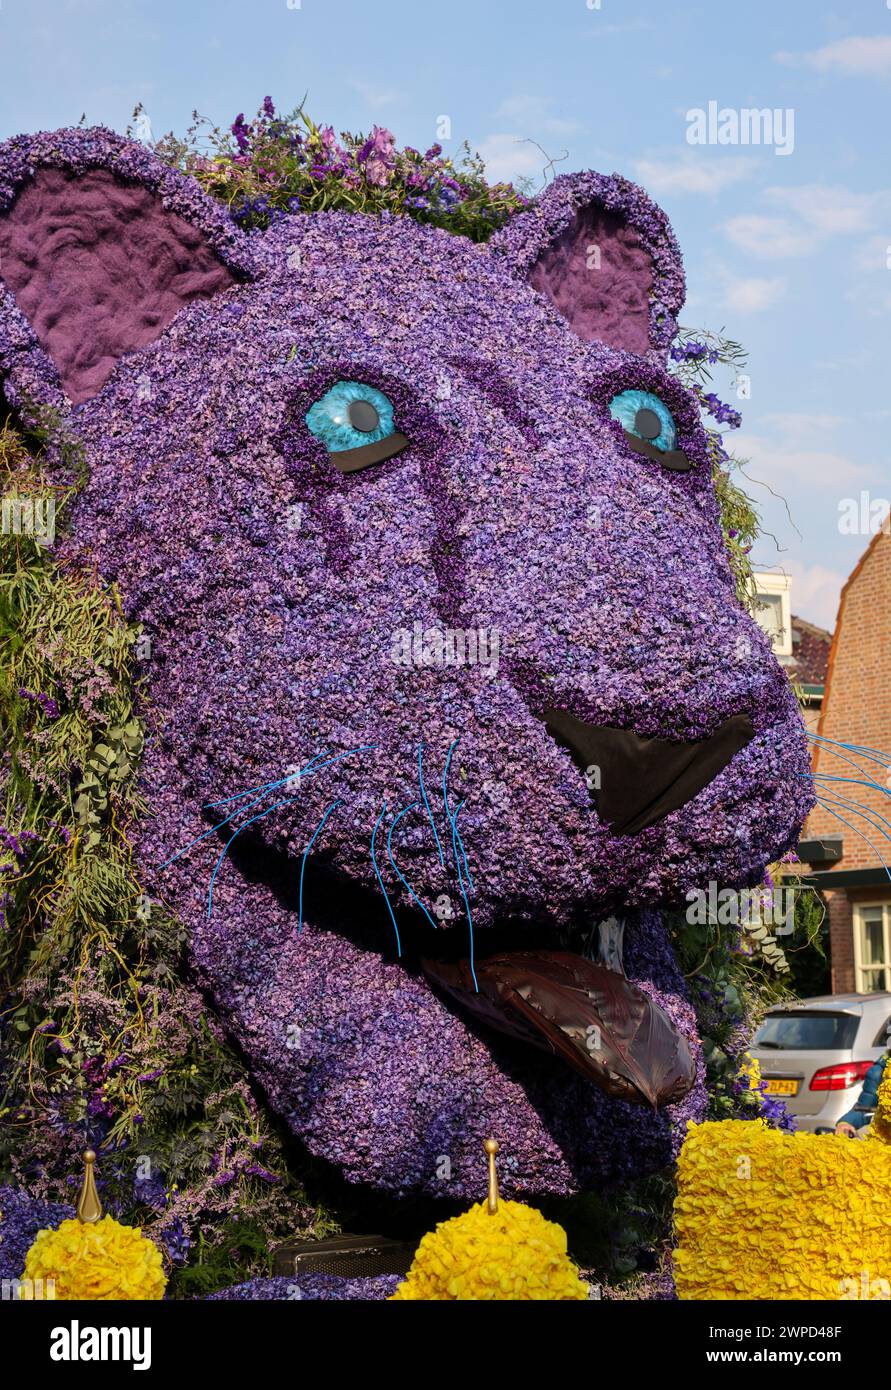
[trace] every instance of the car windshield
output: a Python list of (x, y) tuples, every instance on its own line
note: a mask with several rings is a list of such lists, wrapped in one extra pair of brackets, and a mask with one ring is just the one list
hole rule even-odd
[(832, 1012), (798, 1011), (772, 1014), (767, 1017), (755, 1038), (754, 1046), (787, 1050), (842, 1050), (852, 1048), (857, 1032), (858, 1018), (849, 1014)]

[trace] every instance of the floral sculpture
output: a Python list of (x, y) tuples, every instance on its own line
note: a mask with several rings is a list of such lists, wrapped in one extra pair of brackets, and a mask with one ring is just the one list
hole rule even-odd
[(674, 1281), (680, 1299), (725, 1299), (738, 1300), (891, 1298), (891, 1255), (887, 1215), (891, 1198), (891, 1149), (884, 1145), (802, 1132), (787, 1135), (759, 1120), (731, 1120), (691, 1125), (679, 1158), (675, 1222), (678, 1245), (674, 1255)]
[(500, 1200), (494, 1170), (497, 1141), (486, 1142), (490, 1165), (490, 1189), (488, 1199), (461, 1215), (444, 1222), (422, 1238), (409, 1273), (391, 1297), (400, 1301), (509, 1301), (528, 1300), (576, 1301), (588, 1299), (588, 1289), (568, 1256), (566, 1231), (524, 1203)]
[(76, 1300), (157, 1300), (163, 1298), (166, 1283), (160, 1250), (137, 1228), (131, 1228), (102, 1213), (93, 1178), (94, 1152), (88, 1149), (86, 1156), (86, 1173), (75, 1219), (64, 1219), (58, 1227), (39, 1230), (27, 1255), (20, 1295), (27, 1299), (36, 1286), (55, 1299)]
[(143, 667), (156, 730), (145, 746), (143, 792), (150, 809), (136, 852), (149, 893), (169, 903), (190, 929), (192, 967), (273, 1103), (305, 1145), (356, 1184), (467, 1199), (481, 1138), (498, 1132), (509, 1153), (502, 1180), (508, 1194), (559, 1194), (663, 1167), (704, 1108), (703, 1066), (693, 1012), (659, 909), (712, 882), (751, 884), (794, 842), (809, 804), (807, 750), (794, 697), (763, 633), (735, 599), (697, 401), (666, 370), (684, 290), (680, 253), (664, 213), (622, 176), (563, 175), (484, 245), (402, 217), (327, 212), (277, 217), (267, 230), (244, 231), (193, 179), (105, 128), (20, 136), (0, 147), (0, 362), (7, 399), (24, 412), (49, 404), (83, 443), (90, 472), (63, 549), (119, 586), (126, 614), (144, 627)]

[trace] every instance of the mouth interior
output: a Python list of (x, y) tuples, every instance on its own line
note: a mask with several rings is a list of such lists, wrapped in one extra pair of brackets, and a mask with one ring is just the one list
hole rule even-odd
[(659, 738), (643, 738), (630, 730), (591, 724), (564, 710), (549, 708), (542, 713), (545, 724), (554, 739), (569, 751), (576, 763), (587, 775), (594, 769), (592, 795), (598, 815), (616, 836), (635, 836), (688, 802), (707, 786), (755, 735), (750, 716), (740, 714), (729, 717), (709, 738), (695, 741), (671, 741)]
[(475, 963), (422, 960), (423, 971), (438, 990), (488, 1026), (558, 1057), (613, 1098), (657, 1108), (681, 1100), (695, 1083), (696, 1068), (686, 1040), (658, 1004), (618, 970), (567, 951), (541, 950), (502, 952)]
[[(493, 1031), (550, 1054), (615, 1098), (655, 1108), (681, 1100), (695, 1083), (695, 1066), (686, 1041), (663, 1010), (623, 973), (620, 945), (595, 962), (571, 950), (554, 950), (538, 929), (507, 924), (486, 930), (473, 966), (466, 955), (467, 941), (459, 926), (433, 931), (419, 913), (399, 909), (404, 955), (400, 961), (411, 974), (419, 967), (429, 984), (449, 1007), (475, 1022), (483, 1036)], [(382, 898), (364, 886), (346, 881), (322, 856), (308, 861), (305, 903), (306, 918), (323, 929), (347, 935), (362, 947), (386, 953), (393, 936)], [(245, 836), (232, 847), (232, 860), (245, 885), (263, 883), (296, 918), (297, 906), (293, 860), (287, 853)], [(526, 949), (516, 949), (519, 937)]]

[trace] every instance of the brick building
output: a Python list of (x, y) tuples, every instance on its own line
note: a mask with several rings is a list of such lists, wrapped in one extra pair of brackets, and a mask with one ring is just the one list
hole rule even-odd
[[(819, 795), (833, 804), (817, 807), (809, 819), (799, 852), (814, 872), (805, 880), (824, 890), (829, 909), (833, 991), (837, 993), (891, 990), (891, 881), (882, 861), (891, 869), (891, 842), (882, 832), (891, 833), (891, 825), (883, 826), (882, 819), (891, 822), (891, 771), (880, 762), (825, 744), (816, 747), (813, 760)], [(824, 739), (891, 753), (891, 531), (886, 527), (875, 535), (842, 590), (818, 732)], [(855, 778), (866, 785), (820, 781), (830, 776)]]

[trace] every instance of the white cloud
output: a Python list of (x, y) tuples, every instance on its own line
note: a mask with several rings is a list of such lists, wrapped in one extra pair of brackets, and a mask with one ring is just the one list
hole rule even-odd
[(478, 146), (479, 152), (485, 162), (487, 179), (491, 182), (514, 181), (525, 178), (531, 178), (542, 181), (548, 158), (535, 143), (511, 133), (497, 132), (489, 135)]
[(880, 220), (891, 219), (891, 193), (887, 190), (865, 193), (856, 192), (840, 186), (811, 184), (794, 187), (770, 187), (764, 190), (764, 199), (777, 210), (776, 215), (757, 212), (741, 214), (729, 219), (724, 225), (725, 233), (733, 244), (746, 253), (762, 259), (778, 259), (803, 256), (822, 248), (830, 237), (857, 235), (867, 232)]
[(729, 310), (741, 313), (760, 312), (770, 307), (780, 299), (786, 290), (785, 281), (778, 278), (763, 278), (753, 277), (731, 280), (726, 286), (723, 298), (723, 306)]
[(363, 79), (348, 79), (347, 85), (359, 94), (368, 106), (373, 109), (381, 109), (397, 105), (401, 99), (401, 94), (398, 89), (370, 83)]
[(864, 274), (869, 274), (880, 271), (891, 281), (891, 225), (887, 234), (875, 234), (858, 245), (850, 262), (856, 270)]
[(891, 74), (891, 35), (853, 36), (832, 43), (816, 50), (801, 52), (779, 52), (774, 55), (775, 60), (787, 66), (809, 67), (818, 71), (836, 71), (846, 75), (882, 75)]
[(752, 434), (742, 431), (734, 440), (734, 453), (751, 461), (745, 471), (782, 495), (791, 496), (798, 490), (805, 490), (810, 496), (820, 491), (836, 499), (868, 484), (871, 476), (869, 469), (835, 447), (835, 438), (844, 425), (843, 417), (825, 413), (795, 412), (772, 412), (762, 417), (759, 423), (764, 433)]
[(772, 433), (779, 433), (786, 439), (793, 439), (800, 442), (822, 440), (845, 424), (844, 417), (836, 414), (794, 411), (770, 412), (763, 416), (762, 420)]
[(756, 214), (742, 214), (728, 220), (724, 225), (725, 233), (734, 245), (751, 255), (767, 259), (795, 257), (812, 251), (816, 243), (813, 232), (794, 225), (786, 219)]
[(789, 489), (799, 488), (837, 493), (841, 484), (852, 487), (866, 476), (865, 471), (845, 455), (828, 450), (784, 448), (762, 438), (750, 436), (734, 445), (735, 451), (747, 454), (751, 461), (753, 474), (767, 481), (774, 490), (782, 493), (784, 486)]
[(771, 187), (765, 190), (765, 198), (794, 214), (821, 235), (838, 235), (862, 232), (872, 226), (877, 208), (889, 202), (887, 193), (859, 193), (837, 186), (813, 184), (787, 188)]
[(577, 132), (580, 128), (580, 122), (573, 118), (563, 118), (553, 114), (550, 102), (541, 97), (529, 95), (517, 95), (506, 99), (502, 102), (495, 114), (497, 119), (506, 121), (525, 128), (524, 133), (532, 129), (555, 135), (567, 135)]
[(635, 162), (635, 170), (643, 185), (657, 197), (676, 193), (715, 194), (749, 176), (754, 162), (744, 157), (710, 157), (698, 158), (692, 155), (679, 160), (642, 159)]
[(802, 618), (830, 631), (834, 629), (841, 589), (847, 576), (818, 563), (810, 565), (796, 559), (787, 559), (783, 569), (791, 578), (790, 598), (793, 612)]

